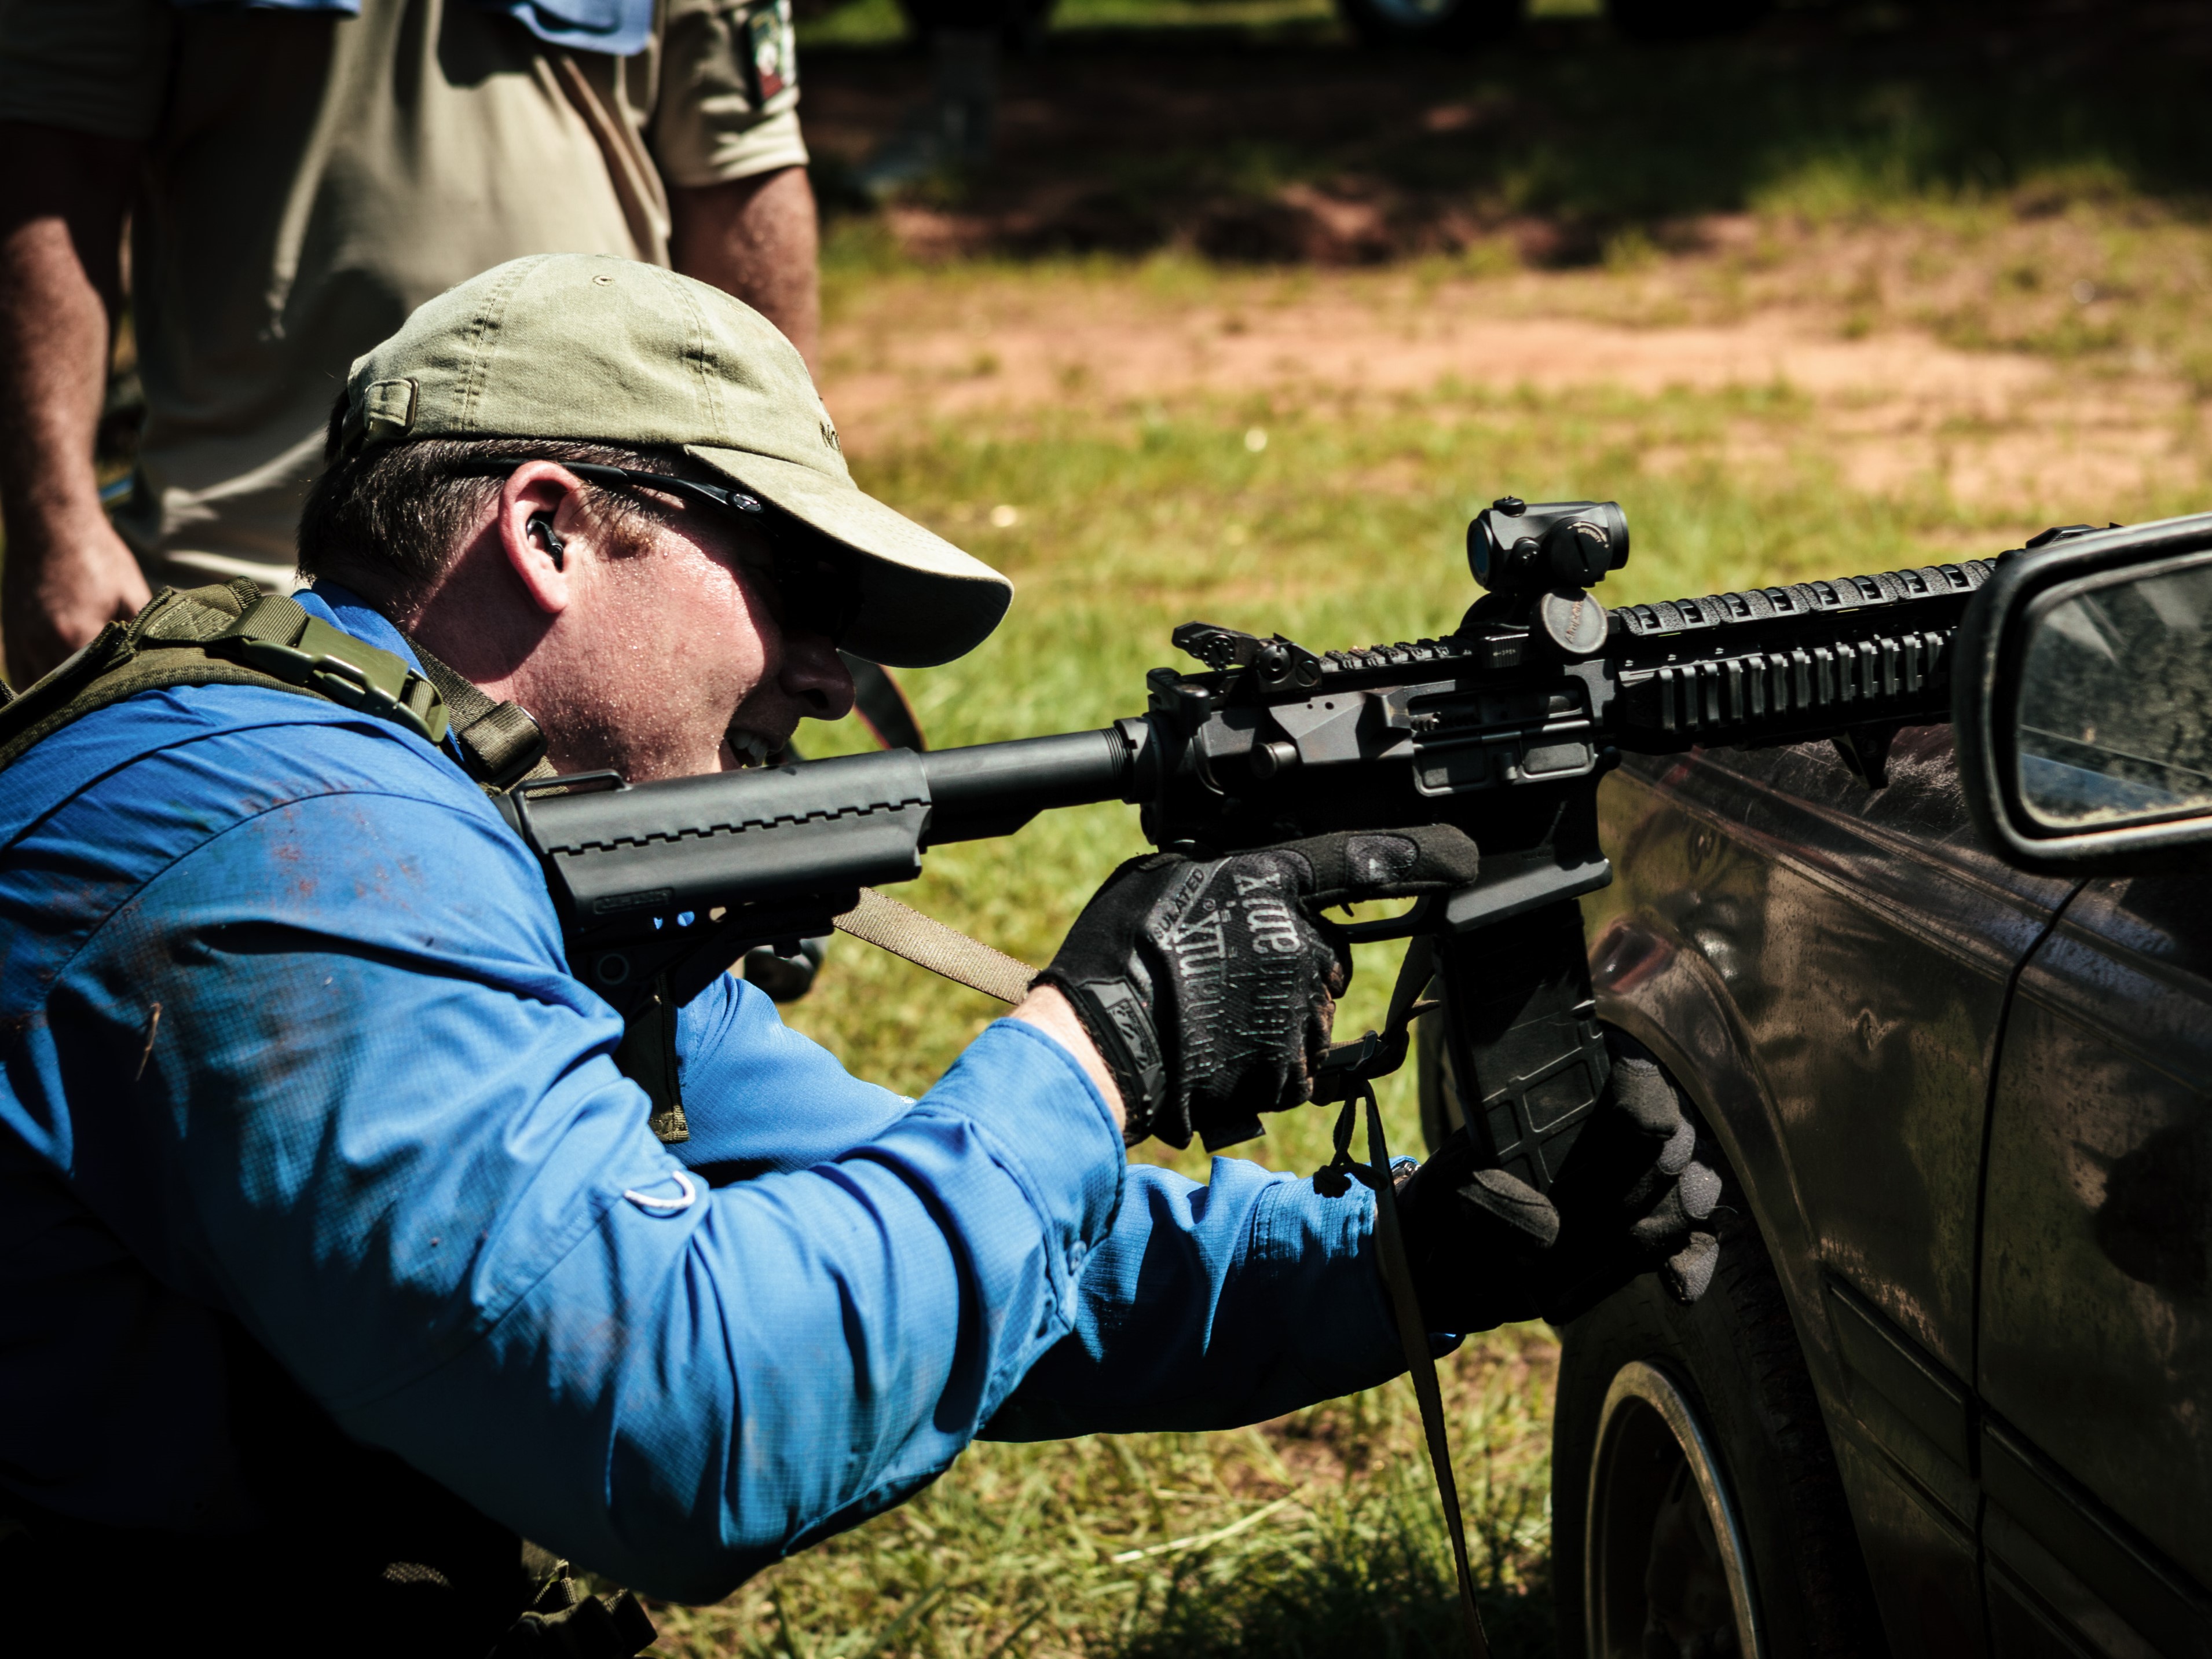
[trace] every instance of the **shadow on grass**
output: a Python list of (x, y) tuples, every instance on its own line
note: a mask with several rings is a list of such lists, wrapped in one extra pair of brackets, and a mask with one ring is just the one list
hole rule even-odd
[[(1465, 1655), (1456, 1593), (1431, 1516), (1418, 1519), (1404, 1507), (1394, 1506), (1333, 1527), (1315, 1547), (1258, 1560), (1245, 1559), (1226, 1574), (1195, 1558), (1132, 1610), (1121, 1644), (1100, 1647), (1102, 1659), (1443, 1659)], [(1491, 1650), (1497, 1659), (1548, 1659), (1554, 1644), (1547, 1559), (1522, 1557), (1510, 1586), (1493, 1582), (1478, 1592), (1478, 1602)]]
[[(2212, 57), (2212, 12), (2169, 5), (1923, 5), (1907, 9), (1842, 3), (1784, 11), (1747, 38), (1662, 49), (1623, 43), (1595, 18), (1538, 22), (1512, 43), (1473, 58), (1364, 53), (1325, 38), (1243, 37), (1229, 27), (1083, 29), (1054, 33), (1042, 58), (1007, 67), (999, 159), (983, 173), (937, 181), (916, 204), (945, 214), (965, 252), (1136, 253), (1179, 245), (1226, 260), (1358, 262), (1459, 247), (1507, 225), (1542, 228), (1525, 254), (1538, 264), (1589, 262), (1629, 230), (1661, 243), (1695, 234), (1701, 217), (1765, 208), (1827, 217), (1918, 199), (2002, 200), (2031, 215), (2113, 197), (2149, 198), (2192, 217), (2212, 209), (2212, 106), (2198, 94)], [(809, 58), (809, 134), (821, 142), (824, 186), (835, 193), (840, 150), (857, 155), (927, 76), (920, 62), (850, 49)]]

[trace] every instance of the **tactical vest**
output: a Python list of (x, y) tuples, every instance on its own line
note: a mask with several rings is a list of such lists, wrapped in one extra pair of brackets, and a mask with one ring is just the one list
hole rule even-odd
[(30, 747), (76, 719), (145, 690), (215, 684), (256, 685), (331, 701), (391, 721), (435, 744), (452, 734), (466, 770), (487, 791), (502, 792), (543, 764), (544, 742), (533, 719), (516, 703), (497, 703), (416, 646), (425, 672), (418, 674), (401, 659), (332, 627), (287, 596), (264, 593), (244, 579), (184, 592), (165, 588), (132, 620), (109, 623), (91, 644), (19, 696), (0, 686), (0, 770), (13, 763)]
[[(653, 1640), (652, 1622), (628, 1592), (609, 1600), (579, 1594), (566, 1566), (392, 1455), (353, 1442), (232, 1317), (221, 1314), (231, 1431), (247, 1489), (268, 1524), (245, 1534), (173, 1532), (87, 1523), (0, 1492), (0, 1648), (29, 1656), (139, 1652), (190, 1643), (240, 1659), (306, 1654), (381, 1659), (628, 1659)], [(495, 793), (544, 768), (543, 736), (526, 710), (490, 698), (416, 647), (424, 672), (315, 617), (295, 601), (242, 580), (183, 592), (165, 589), (131, 622), (110, 623), (88, 647), (18, 696), (0, 690), (0, 770), (76, 719), (143, 691), (185, 685), (252, 684), (327, 700), (388, 720), (434, 744), (452, 737), (471, 777)]]

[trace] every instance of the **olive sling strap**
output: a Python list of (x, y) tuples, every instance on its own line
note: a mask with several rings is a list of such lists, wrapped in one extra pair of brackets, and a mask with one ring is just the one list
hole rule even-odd
[(285, 595), (264, 594), (249, 580), (183, 592), (165, 588), (133, 620), (110, 623), (89, 646), (18, 696), (0, 689), (0, 769), (40, 740), (78, 718), (145, 690), (214, 683), (258, 685), (318, 697), (389, 720), (435, 744), (451, 736), (471, 778), (489, 793), (501, 793), (525, 776), (545, 775), (544, 739), (531, 715), (517, 703), (496, 702), (410, 640), (423, 667), (419, 673), (402, 659), (334, 628)]

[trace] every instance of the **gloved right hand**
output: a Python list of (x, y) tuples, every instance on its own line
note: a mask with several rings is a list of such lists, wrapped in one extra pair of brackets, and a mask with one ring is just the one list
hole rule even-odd
[(1216, 859), (1166, 851), (1130, 860), (1114, 872), (1081, 915), (1038, 981), (1062, 990), (1112, 1072), (1122, 1096), (1130, 1145), (1150, 1134), (1183, 1147), (1195, 1130), (1211, 1150), (1260, 1133), (1257, 1114), (1293, 1107), (1310, 1098), (1312, 1072), (1330, 1038), (1335, 1000), (1348, 984), (1352, 964), (1341, 930), (1320, 918), (1322, 907), (1374, 897), (1411, 896), (1455, 890), (1475, 879), (1477, 849), (1463, 832), (1445, 825), (1404, 830), (1342, 832)]

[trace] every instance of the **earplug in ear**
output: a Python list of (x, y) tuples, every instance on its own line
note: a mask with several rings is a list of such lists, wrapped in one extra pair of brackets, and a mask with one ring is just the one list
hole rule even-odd
[(556, 570), (565, 569), (565, 540), (555, 529), (552, 515), (545, 511), (532, 514), (526, 522), (526, 533), (541, 538), (550, 559)]

